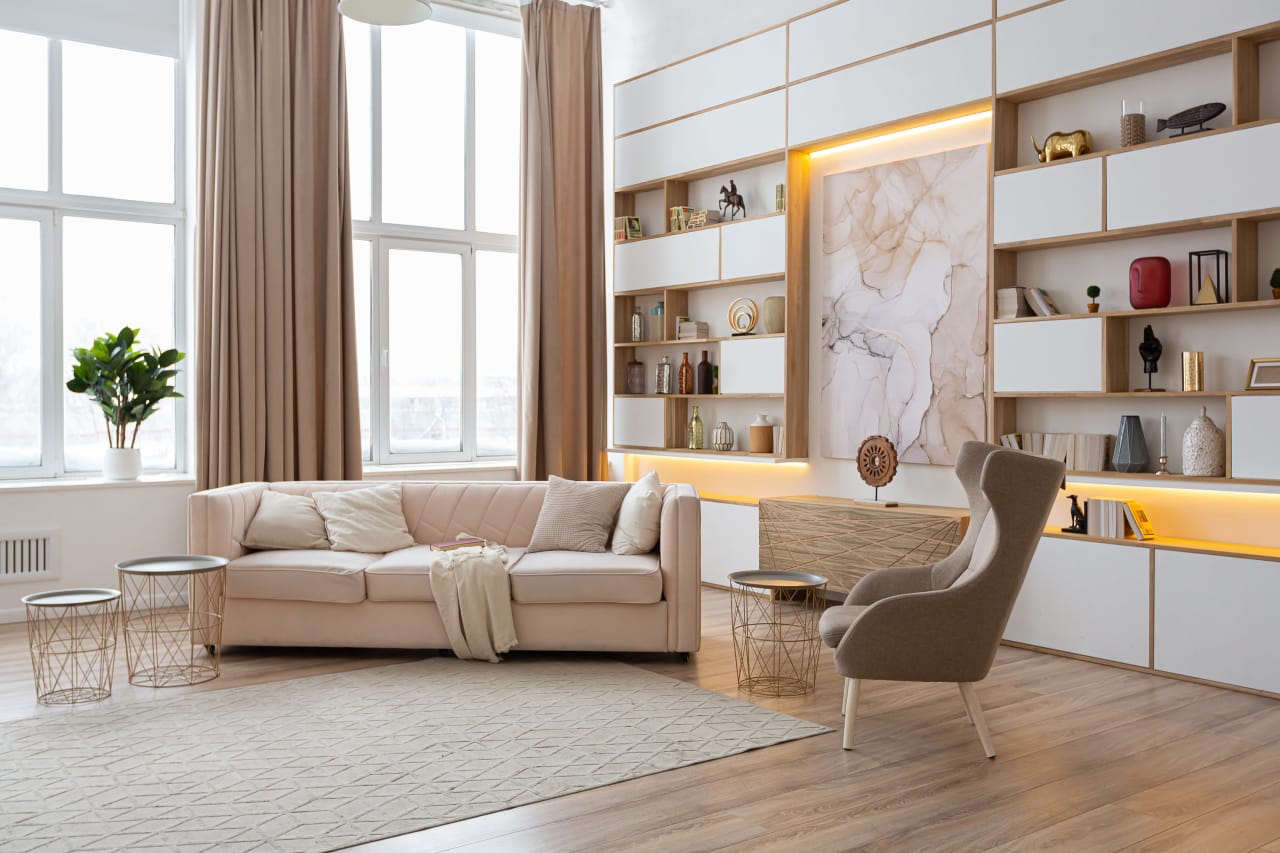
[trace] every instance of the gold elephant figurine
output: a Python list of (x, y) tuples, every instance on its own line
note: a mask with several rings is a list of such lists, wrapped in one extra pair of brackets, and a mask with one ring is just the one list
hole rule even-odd
[(1043, 148), (1037, 145), (1033, 134), (1031, 138), (1031, 142), (1040, 162), (1044, 163), (1069, 157), (1074, 157), (1089, 153), (1093, 150), (1093, 140), (1090, 131), (1079, 129), (1069, 133), (1059, 132), (1053, 132), (1046, 138)]

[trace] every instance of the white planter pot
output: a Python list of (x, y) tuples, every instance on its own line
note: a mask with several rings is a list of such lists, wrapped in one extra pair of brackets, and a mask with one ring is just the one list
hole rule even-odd
[(105, 479), (111, 481), (133, 481), (139, 478), (142, 469), (141, 450), (134, 448), (108, 448), (105, 452), (103, 471)]

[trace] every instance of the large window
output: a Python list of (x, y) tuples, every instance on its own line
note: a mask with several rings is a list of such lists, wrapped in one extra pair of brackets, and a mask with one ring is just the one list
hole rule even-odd
[[(140, 329), (142, 345), (185, 348), (181, 184), (181, 68), (174, 58), (0, 29), (0, 111), (4, 118), (0, 149), (0, 477), (44, 477), (100, 470), (106, 441), (104, 419), (88, 399), (65, 390), (73, 348), (126, 325)], [(175, 470), (185, 467), (185, 409), (182, 400), (167, 401), (145, 426), (138, 440), (146, 469)], [(181, 371), (178, 382), (184, 389), (188, 370)]]
[(345, 20), (361, 393), (364, 458), (375, 465), (515, 456), (518, 301), (515, 231), (518, 216), (520, 43), (513, 23), (439, 8), (431, 22), (383, 29)]

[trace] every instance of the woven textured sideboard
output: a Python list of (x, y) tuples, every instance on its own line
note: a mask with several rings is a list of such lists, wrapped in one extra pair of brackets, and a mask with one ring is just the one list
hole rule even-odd
[(882, 507), (859, 504), (849, 499), (807, 495), (759, 499), (759, 569), (805, 570), (829, 577), (828, 595), (842, 598), (861, 577), (881, 567), (929, 565), (948, 555), (961, 542), (968, 525), (967, 509), (913, 505)]

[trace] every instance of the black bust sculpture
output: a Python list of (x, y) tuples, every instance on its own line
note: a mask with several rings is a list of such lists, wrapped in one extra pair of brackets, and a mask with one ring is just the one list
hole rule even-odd
[(1143, 340), (1137, 348), (1144, 364), (1144, 372), (1148, 378), (1148, 389), (1136, 389), (1150, 391), (1163, 391), (1152, 387), (1152, 374), (1158, 373), (1158, 361), (1162, 353), (1163, 348), (1159, 339), (1155, 336), (1151, 325), (1147, 325), (1144, 330)]

